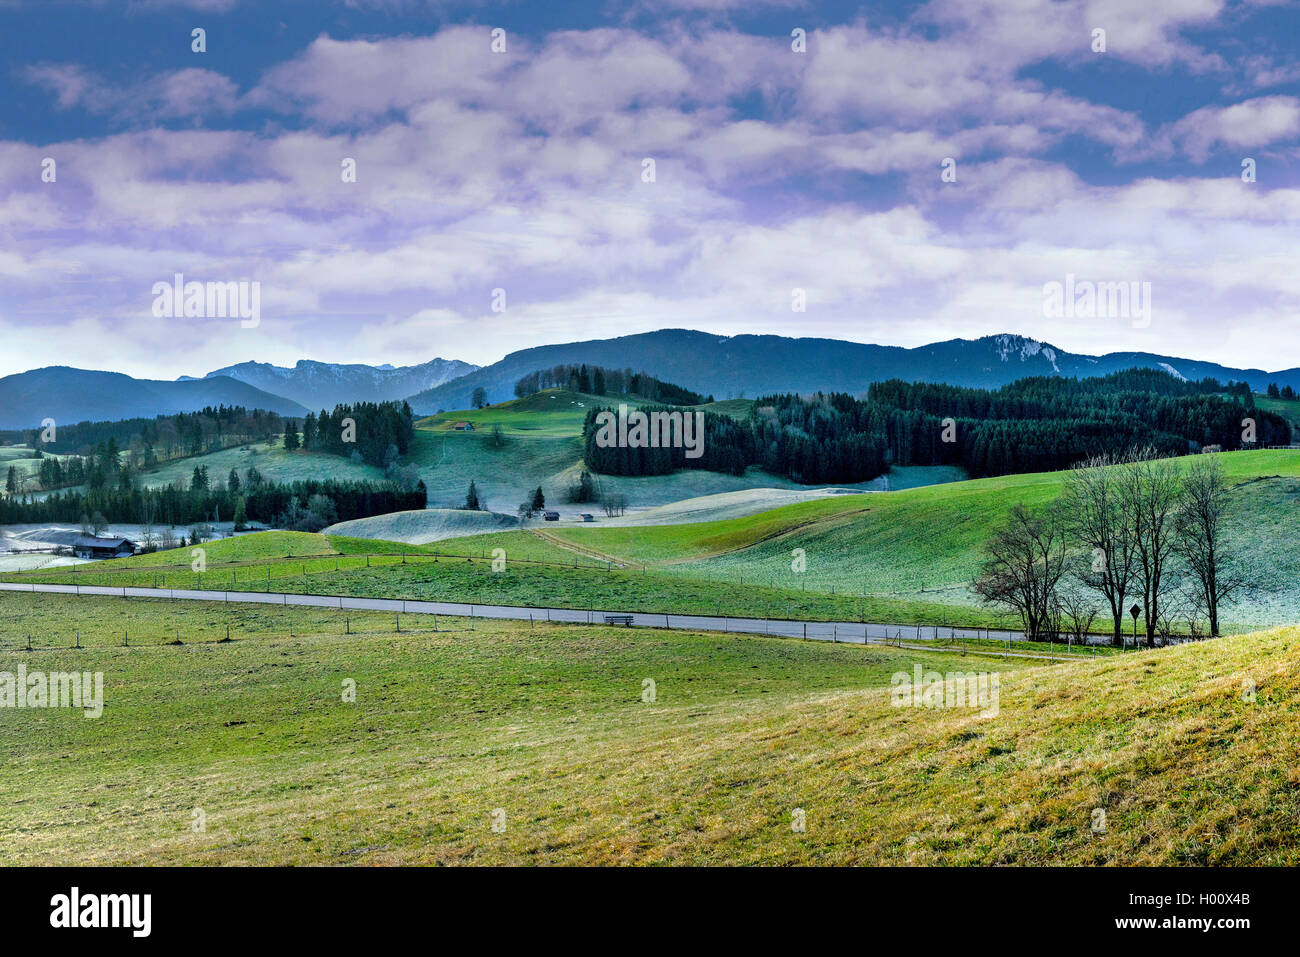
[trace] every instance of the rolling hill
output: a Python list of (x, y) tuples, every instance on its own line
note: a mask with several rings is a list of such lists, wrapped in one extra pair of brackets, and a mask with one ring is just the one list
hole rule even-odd
[[(1056, 472), (952, 482), (885, 493), (824, 496), (764, 511), (713, 521), (644, 526), (561, 526), (548, 533), (553, 539), (632, 565), (648, 567), (680, 579), (779, 588), (945, 604), (970, 609), (979, 604), (969, 588), (979, 560), (980, 547), (1014, 504), (1042, 505), (1059, 495), (1066, 473)], [(1240, 628), (1300, 621), (1300, 556), (1286, 544), (1300, 537), (1300, 450), (1221, 453), (1237, 511), (1226, 538), (1251, 559), (1261, 576), (1261, 586), (1243, 594), (1225, 617)], [(792, 571), (792, 554), (802, 548), (807, 571)], [(501, 545), (510, 551), (510, 537), (528, 533), (518, 532), (501, 536)], [(708, 499), (691, 504), (694, 510), (708, 512)], [(720, 495), (718, 509), (734, 505)], [(1257, 533), (1262, 527), (1271, 530), (1265, 539)]]
[[(632, 526), (542, 523), (518, 531), (493, 531), (493, 517), (482, 517), (482, 534), (444, 540), (438, 513), (426, 530), (418, 513), (411, 513), (412, 528), (398, 527), (408, 520), (398, 515), (337, 530), (352, 534), (413, 538), (428, 531), (440, 554), (482, 558), (501, 547), (509, 559), (554, 563), (557, 567), (515, 566), (497, 575), (487, 562), (442, 563), (434, 575), (424, 566), (374, 567), (343, 558), (312, 568), (278, 560), (272, 572), (281, 590), (374, 597), (420, 597), (539, 606), (559, 602), (569, 607), (619, 607), (643, 611), (997, 627), (1012, 624), (1005, 613), (980, 605), (969, 590), (983, 543), (1013, 504), (1041, 505), (1060, 494), (1063, 472), (976, 480), (885, 493), (828, 495), (764, 511), (714, 521)], [(1221, 453), (1236, 512), (1225, 527), (1225, 541), (1243, 554), (1258, 574), (1258, 584), (1223, 610), (1227, 629), (1237, 632), (1300, 620), (1300, 557), (1288, 544), (1300, 536), (1300, 450)], [(23, 575), (13, 580), (143, 585), (154, 581), (152, 571), (131, 582), (119, 578), (122, 569), (169, 561), (168, 556), (146, 556), (147, 560), (108, 561), (74, 573), (56, 569)], [(420, 549), (334, 535), (327, 545), (346, 555)], [(169, 587), (191, 587), (195, 581), (185, 554), (178, 553)], [(717, 510), (726, 515), (740, 504), (722, 495)], [(249, 536), (231, 548), (252, 548), (260, 538)], [(709, 503), (696, 501), (687, 511), (709, 513)], [(668, 508), (665, 519), (692, 517)]]

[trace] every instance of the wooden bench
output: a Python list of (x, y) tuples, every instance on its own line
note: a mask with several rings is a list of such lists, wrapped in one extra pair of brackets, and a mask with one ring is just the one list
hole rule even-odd
[(604, 620), (607, 625), (621, 624), (630, 628), (633, 623), (633, 615), (612, 615), (608, 614), (604, 616)]

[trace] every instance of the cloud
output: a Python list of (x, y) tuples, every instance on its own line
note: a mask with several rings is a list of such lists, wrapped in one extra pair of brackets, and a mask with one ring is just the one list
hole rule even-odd
[(62, 110), (81, 108), (91, 113), (106, 115), (119, 124), (142, 125), (170, 119), (200, 119), (208, 116), (233, 112), (239, 103), (237, 85), (224, 75), (205, 69), (192, 68), (162, 73), (130, 84), (114, 86), (101, 77), (76, 64), (42, 63), (28, 67), (20, 73), (28, 83), (44, 88), (54, 95), (57, 107)]
[(1158, 138), (1156, 148), (1178, 149), (1197, 163), (1204, 163), (1216, 148), (1223, 147), (1241, 150), (1257, 150), (1279, 142), (1295, 140), (1300, 133), (1300, 98), (1289, 96), (1271, 96), (1247, 100), (1225, 107), (1204, 107), (1189, 114), (1163, 131)]
[[(784, 28), (766, 36), (697, 26), (699, 18), (508, 37), (507, 53), (492, 53), (489, 26), (449, 26), (430, 36), (338, 37), (323, 33), (244, 89), (212, 70), (166, 71), (114, 87), (88, 67), (45, 63), (24, 67), (23, 79), (47, 91), (58, 110), (107, 118), (112, 130), (36, 146), (0, 141), (0, 222), (12, 243), (0, 260), (7, 291), (6, 340), (23, 344), (17, 364), (44, 350), (73, 365), (103, 361), (137, 372), (202, 355), (213, 367), (251, 357), (286, 363), (304, 357), (383, 362), (440, 354), (483, 362), (528, 345), (674, 326), (917, 343), (945, 336), (1018, 331), (1074, 348), (1171, 350), (1167, 342), (1204, 342), (1226, 313), (1253, 324), (1300, 307), (1300, 290), (1281, 254), (1300, 208), (1300, 191), (1186, 174), (1184, 157), (1201, 164), (1219, 149), (1283, 148), (1297, 136), (1297, 99), (1273, 96), (1150, 116), (1109, 103), (1087, 73), (1089, 24), (1105, 17), (1116, 59), (1149, 74), (1215, 70), (1215, 56), (1185, 38), (1224, 14), (1221, 2), (1156, 0), (1145, 10), (1076, 2), (935, 2), (909, 17), (876, 17), (809, 30), (807, 54), (794, 53)], [(264, 323), (246, 334), (199, 324), (161, 326), (148, 315), (151, 284), (179, 272), (202, 279), (262, 281)], [(1064, 275), (1152, 280), (1158, 309), (1151, 331), (1049, 322), (1041, 316), (1041, 285)], [(1160, 164), (1161, 177), (1116, 168), (1115, 159)], [(59, 160), (58, 183), (38, 181), (44, 155)], [(808, 313), (791, 313), (792, 288), (808, 291)], [(957, 158), (958, 182), (941, 182), (939, 162)], [(507, 289), (507, 313), (489, 311), (495, 287)], [(355, 183), (339, 176), (343, 159), (356, 161)], [(644, 158), (656, 160), (655, 181), (642, 180)]]

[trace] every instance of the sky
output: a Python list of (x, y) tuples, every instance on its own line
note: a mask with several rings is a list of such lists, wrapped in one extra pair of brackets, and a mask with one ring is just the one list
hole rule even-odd
[[(1272, 0), (936, 0), (866, 4), (783, 0), (662, 0), (626, 3), (375, 0), (0, 0), (0, 375), (56, 364), (172, 379), (252, 359), (290, 366), (299, 359), (405, 365), (440, 357), (485, 364), (522, 347), (672, 328), (838, 338), (906, 346), (1014, 332), (1075, 352), (1145, 351), (1273, 370), (1300, 366), (1300, 279), (1295, 242), (1300, 210), (1300, 2)], [(258, 321), (170, 313), (158, 293), (179, 274), (188, 282), (257, 284)], [(1045, 309), (1045, 286), (1123, 282), (1151, 306), (1147, 317)]]

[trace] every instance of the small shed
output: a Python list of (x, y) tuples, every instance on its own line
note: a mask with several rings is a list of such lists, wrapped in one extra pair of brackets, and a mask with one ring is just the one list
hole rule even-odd
[(558, 521), (560, 517), (559, 513), (556, 511), (545, 511), (543, 516), (545, 521)]
[(594, 522), (594, 515), (590, 513), (581, 513), (580, 516), (583, 522)]
[(466, 421), (462, 421), (454, 424), (453, 428), (457, 431), (474, 431), (475, 429), (473, 423)]

